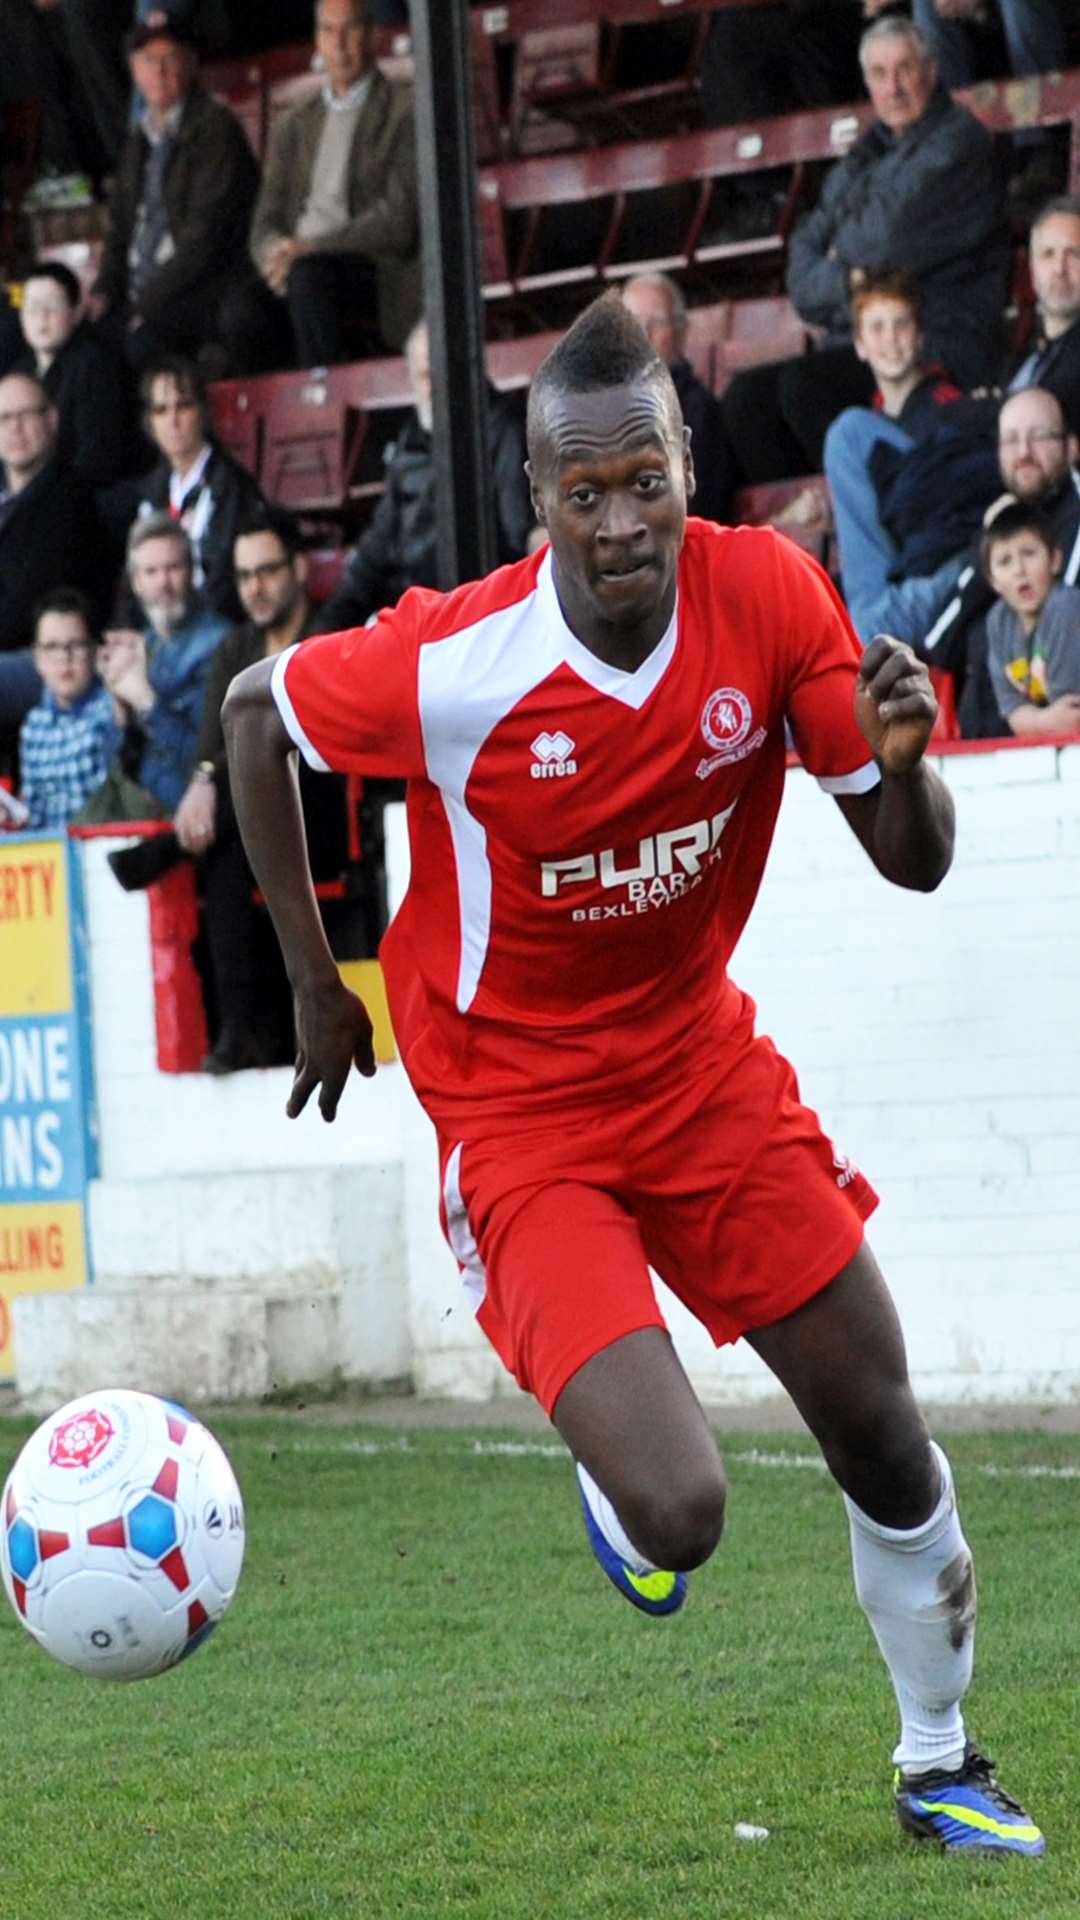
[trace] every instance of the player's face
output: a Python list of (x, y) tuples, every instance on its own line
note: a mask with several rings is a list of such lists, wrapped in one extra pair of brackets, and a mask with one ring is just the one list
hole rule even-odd
[(160, 634), (170, 634), (183, 620), (190, 591), (190, 568), (185, 545), (168, 535), (147, 539), (136, 550), (131, 562), (131, 581), (134, 593), (142, 604), (148, 619)]
[(869, 365), (877, 380), (903, 380), (916, 368), (920, 346), (919, 328), (913, 313), (905, 301), (889, 297), (870, 299), (860, 313), (855, 342), (857, 356)]
[(928, 107), (937, 77), (935, 66), (923, 58), (914, 43), (901, 33), (882, 38), (869, 48), (864, 69), (865, 82), (877, 119), (894, 135), (902, 135), (922, 117)]
[(619, 664), (636, 665), (661, 637), (673, 612), (677, 563), (684, 535), (688, 496), (694, 489), (688, 439), (668, 392), (654, 380), (641, 379), (620, 387), (549, 397), (530, 463), (534, 510), (550, 536), (558, 594), (567, 623), (586, 646)]
[(1019, 617), (1025, 625), (1033, 625), (1051, 589), (1061, 554), (1049, 548), (1036, 531), (1022, 529), (1013, 535), (994, 543), (990, 550), (988, 569), (990, 582), (995, 591)]
[(151, 41), (131, 56), (132, 76), (153, 114), (162, 118), (183, 100), (194, 76), (195, 62), (190, 51), (167, 38)]
[(194, 397), (183, 390), (172, 374), (161, 374), (153, 380), (148, 410), (150, 430), (160, 451), (178, 474), (183, 474), (193, 465), (205, 442), (205, 432), (200, 408)]
[(1063, 329), (1080, 315), (1080, 216), (1066, 212), (1050, 214), (1036, 229), (1031, 238), (1030, 257), (1032, 281), (1036, 297), (1044, 318), (1060, 322)]
[(39, 619), (33, 647), (33, 661), (44, 683), (61, 707), (69, 707), (82, 697), (90, 686), (94, 673), (94, 643), (81, 614), (49, 611)]
[(9, 480), (28, 481), (45, 465), (51, 455), (55, 439), (57, 415), (35, 382), (21, 375), (12, 375), (0, 382), (0, 459), (6, 468)]
[(257, 629), (270, 630), (286, 623), (295, 610), (302, 588), (302, 577), (297, 563), (291, 561), (276, 534), (268, 531), (242, 536), (237, 540), (234, 553), (234, 570), (238, 593), (248, 618)]
[(76, 310), (71, 304), (63, 287), (49, 275), (27, 280), (19, 315), (23, 336), (36, 354), (54, 356), (72, 334), (76, 321)]
[(371, 34), (364, 22), (361, 0), (320, 0), (316, 13), (315, 34), (317, 51), (323, 63), (332, 91), (336, 94), (343, 94), (362, 77), (371, 64)]
[(1060, 408), (1053, 396), (1039, 389), (1031, 389), (1013, 396), (1002, 408), (999, 420), (999, 462), (1002, 479), (1007, 490), (1023, 501), (1037, 500), (1053, 492), (1063, 483), (1076, 452), (1076, 442), (1066, 432)]

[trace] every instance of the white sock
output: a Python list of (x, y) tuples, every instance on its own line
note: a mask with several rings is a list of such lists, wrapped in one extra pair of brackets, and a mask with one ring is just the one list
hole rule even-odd
[(575, 1462), (578, 1479), (596, 1524), (612, 1549), (633, 1573), (641, 1575), (659, 1571), (655, 1564), (638, 1551), (627, 1535), (612, 1504), (580, 1462)]
[(941, 1448), (931, 1442), (941, 1475), (941, 1494), (934, 1513), (913, 1531), (888, 1528), (870, 1519), (846, 1496), (856, 1591), (889, 1670), (900, 1711), (901, 1733), (892, 1761), (906, 1773), (960, 1769), (966, 1735), (960, 1705), (971, 1678), (974, 1651), (975, 1589), (971, 1556), (960, 1526), (950, 1466)]

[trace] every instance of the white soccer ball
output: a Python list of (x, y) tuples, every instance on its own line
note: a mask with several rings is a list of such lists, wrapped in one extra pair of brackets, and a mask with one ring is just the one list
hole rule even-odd
[(147, 1393), (106, 1388), (70, 1402), (48, 1418), (27, 1441), (7, 1480), (0, 1505), (0, 1570), (7, 1595), (21, 1623), (50, 1655), (78, 1671), (106, 1679), (131, 1680), (163, 1672), (197, 1649), (220, 1621), (237, 1588), (246, 1539), (242, 1498), (228, 1458), (210, 1432), (185, 1409)]

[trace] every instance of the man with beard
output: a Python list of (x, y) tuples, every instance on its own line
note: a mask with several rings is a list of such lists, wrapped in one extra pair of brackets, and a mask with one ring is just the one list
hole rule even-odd
[[(205, 1072), (219, 1075), (287, 1059), (291, 1036), (287, 980), (269, 922), (254, 900), (254, 883), (234, 817), (220, 715), (223, 699), (233, 676), (257, 660), (272, 659), (309, 633), (315, 617), (306, 590), (306, 567), (295, 522), (280, 510), (265, 507), (250, 517), (234, 540), (234, 578), (247, 620), (228, 632), (209, 660), (191, 775), (174, 814), (174, 834), (155, 836), (109, 857), (113, 870), (128, 890), (149, 884), (185, 854), (197, 860), (216, 1017), (215, 1042), (202, 1064)], [(338, 875), (345, 859), (345, 797), (341, 778), (319, 778), (305, 767), (301, 773), (309, 856), (316, 878)]]
[[(228, 630), (227, 620), (204, 606), (193, 589), (191, 544), (185, 532), (168, 514), (158, 513), (136, 520), (129, 534), (127, 560), (130, 586), (145, 619), (144, 629), (114, 629), (106, 632), (99, 659), (100, 675), (113, 699), (115, 722), (114, 747), (124, 779), (146, 795), (149, 815), (169, 816), (181, 800), (193, 766), (210, 658)], [(121, 817), (138, 817), (136, 796), (128, 792)]]

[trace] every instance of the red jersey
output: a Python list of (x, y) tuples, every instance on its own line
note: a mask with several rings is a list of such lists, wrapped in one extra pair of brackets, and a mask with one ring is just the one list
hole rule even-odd
[(746, 1005), (725, 970), (759, 887), (783, 789), (786, 725), (805, 765), (830, 793), (867, 791), (880, 777), (852, 711), (859, 645), (827, 575), (797, 547), (768, 529), (728, 529), (690, 519), (678, 567), (676, 607), (668, 631), (634, 673), (599, 661), (567, 627), (555, 589), (550, 549), (446, 595), (414, 588), (373, 627), (308, 640), (275, 663), (272, 690), (288, 732), (312, 767), (407, 778), (412, 879), (381, 951), (396, 1034), (411, 1080), (437, 1123), (461, 1133), (500, 1114), (525, 1116), (627, 1093), (691, 1062), (697, 1072)]

